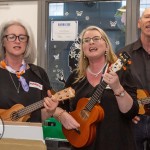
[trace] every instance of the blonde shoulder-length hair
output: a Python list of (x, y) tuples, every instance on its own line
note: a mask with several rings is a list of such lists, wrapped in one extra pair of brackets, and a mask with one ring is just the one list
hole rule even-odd
[(117, 57), (114, 52), (112, 48), (111, 42), (110, 41), (108, 37), (104, 31), (100, 28), (96, 26), (90, 26), (86, 28), (81, 32), (80, 37), (81, 42), (80, 45), (80, 55), (77, 68), (76, 70), (77, 74), (78, 74), (76, 79), (75, 82), (75, 83), (79, 81), (80, 80), (84, 79), (86, 75), (86, 70), (89, 64), (89, 62), (88, 58), (84, 55), (83, 51), (82, 47), (83, 49), (83, 43), (82, 41), (85, 33), (90, 30), (95, 30), (99, 31), (102, 36), (102, 38), (106, 43), (108, 49), (106, 55), (106, 62), (109, 63), (114, 63), (117, 59)]
[(33, 34), (29, 26), (25, 25), (26, 24), (19, 20), (10, 20), (12, 21), (4, 22), (0, 27), (0, 60), (4, 59), (5, 57), (5, 48), (3, 47), (4, 37), (6, 33), (8, 28), (13, 25), (21, 26), (22, 27), (25, 29), (26, 35), (30, 36), (29, 37), (29, 38), (26, 48), (25, 52), (23, 56), (24, 59), (26, 63), (34, 63), (34, 62), (36, 58), (36, 48)]

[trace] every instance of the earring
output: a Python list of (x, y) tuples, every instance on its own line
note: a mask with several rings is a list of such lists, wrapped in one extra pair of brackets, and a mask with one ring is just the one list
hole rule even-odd
[(85, 60), (86, 57), (84, 53), (83, 52), (83, 57)]
[(103, 55), (107, 56), (108, 54), (108, 49), (109, 51), (108, 47), (108, 43), (105, 51), (105, 54)]

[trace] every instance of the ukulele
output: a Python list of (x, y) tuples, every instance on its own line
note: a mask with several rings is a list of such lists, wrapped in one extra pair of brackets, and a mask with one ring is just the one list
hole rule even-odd
[[(95, 138), (96, 134), (96, 124), (104, 119), (104, 111), (102, 107), (99, 104), (101, 101), (102, 94), (107, 85), (107, 83), (103, 81), (98, 85), (98, 86), (91, 98), (82, 98), (78, 101), (77, 106), (75, 111), (70, 112), (71, 115), (80, 123), (80, 127), (77, 129), (67, 130), (66, 128), (62, 127), (63, 132), (68, 141), (75, 147), (79, 148), (87, 146), (92, 143)], [(120, 55), (120, 56), (114, 64), (113, 64), (109, 67), (109, 71), (113, 71), (115, 72), (121, 69), (127, 62), (130, 63), (129, 58), (130, 58), (128, 54), (125, 52), (121, 54)]]
[(137, 92), (137, 96), (139, 107), (139, 113), (137, 114), (145, 114), (150, 115), (150, 111), (146, 104), (149, 104), (150, 102), (150, 98), (149, 94), (146, 90), (140, 89), (138, 89)]
[[(0, 109), (0, 117), (3, 119), (1, 120), (8, 121), (18, 121), (23, 122), (28, 121), (26, 120), (30, 118), (30, 113), (43, 107), (44, 100), (45, 99), (41, 100), (25, 107), (21, 104), (17, 104), (13, 106), (9, 109)], [(70, 87), (69, 87), (65, 89), (56, 93), (53, 95), (56, 99), (56, 100), (60, 101), (65, 100), (69, 98), (73, 98), (75, 95), (75, 90)]]

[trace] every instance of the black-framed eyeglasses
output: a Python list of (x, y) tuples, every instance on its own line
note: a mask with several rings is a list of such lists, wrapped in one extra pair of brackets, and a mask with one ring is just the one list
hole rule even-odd
[(97, 42), (101, 40), (103, 38), (100, 36), (95, 36), (91, 38), (83, 38), (82, 41), (84, 43), (90, 43), (92, 39), (93, 42)]
[(29, 36), (25, 35), (21, 35), (17, 36), (14, 34), (11, 34), (3, 36), (6, 37), (7, 41), (13, 42), (16, 41), (17, 37), (18, 38), (20, 42), (27, 42), (29, 38)]

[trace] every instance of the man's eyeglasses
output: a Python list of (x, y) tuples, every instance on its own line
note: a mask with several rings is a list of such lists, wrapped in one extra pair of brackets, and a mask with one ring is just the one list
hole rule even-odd
[(17, 36), (14, 34), (11, 34), (3, 36), (6, 37), (7, 41), (13, 42), (16, 41), (17, 37), (18, 38), (20, 42), (27, 42), (29, 38), (29, 36), (25, 35), (21, 35)]
[(103, 38), (100, 36), (95, 36), (91, 38), (83, 38), (82, 42), (85, 43), (90, 43), (92, 39), (93, 42), (97, 42)]

